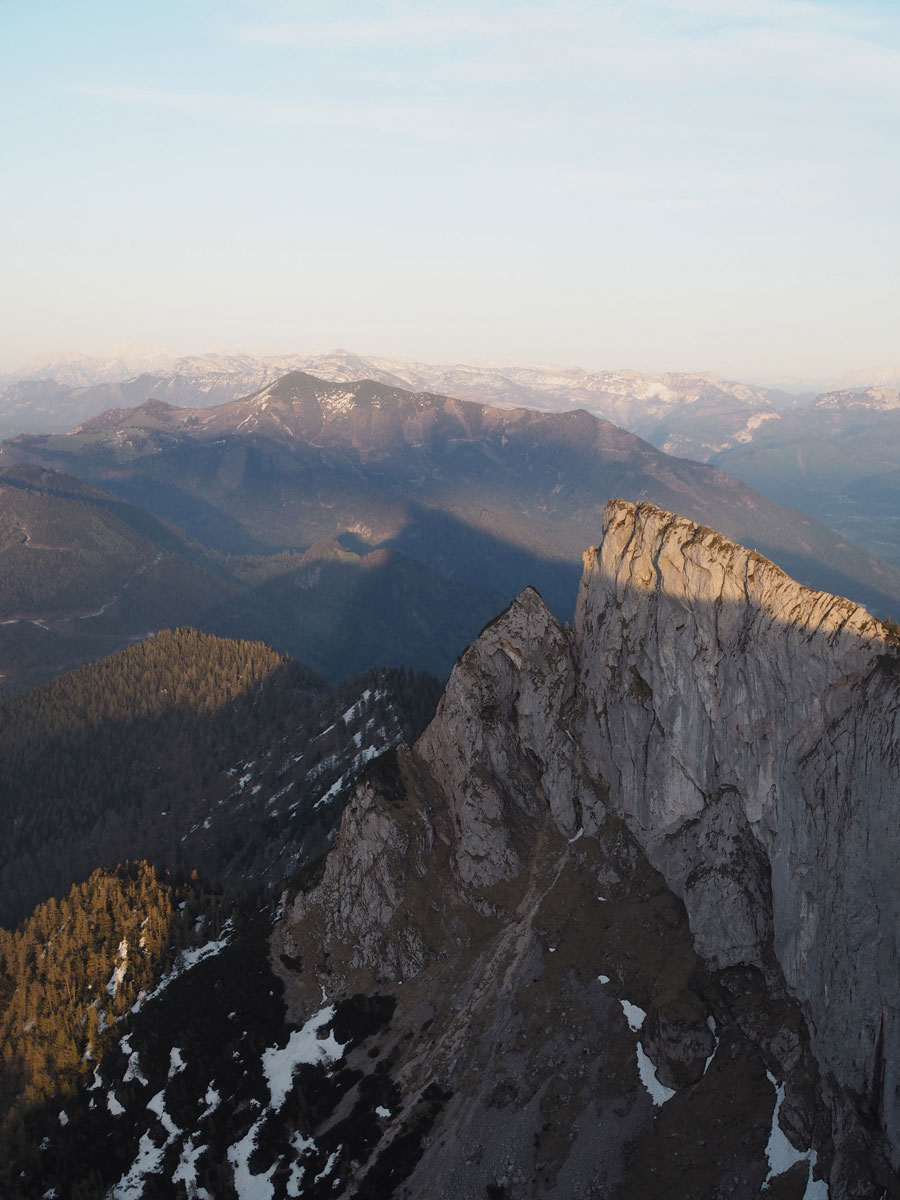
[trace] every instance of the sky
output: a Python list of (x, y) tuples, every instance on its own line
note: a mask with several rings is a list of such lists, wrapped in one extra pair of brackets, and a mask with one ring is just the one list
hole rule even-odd
[(894, 0), (592, 0), (401, 3), (287, 0), (161, 0), (141, 5), (82, 0), (0, 0), (0, 276), (0, 371), (12, 371), (28, 357), (65, 348), (95, 354), (118, 342), (150, 343), (188, 354), (210, 350), (311, 351), (334, 348), (431, 361), (552, 362), (591, 369), (708, 370), (749, 381), (801, 383), (900, 360), (900, 10)]

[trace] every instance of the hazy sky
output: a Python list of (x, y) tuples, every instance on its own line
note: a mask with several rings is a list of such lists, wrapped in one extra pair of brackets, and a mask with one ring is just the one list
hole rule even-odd
[(550, 360), (593, 368), (712, 369), (739, 378), (826, 377), (850, 368), (900, 361), (900, 8), (894, 0), (808, 3), (789, 0), (633, 0), (617, 3), (355, 3), (290, 0), (158, 0), (142, 5), (94, 0), (0, 0), (0, 106), (3, 147), (0, 371), (33, 354), (64, 347), (94, 353), (117, 341), (151, 342), (194, 353), (208, 349), (313, 350), (335, 347), (424, 359)]

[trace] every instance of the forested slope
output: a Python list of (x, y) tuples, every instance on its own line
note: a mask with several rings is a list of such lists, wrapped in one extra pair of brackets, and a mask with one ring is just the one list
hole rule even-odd
[[(161, 634), (7, 702), (0, 710), (0, 814), (6, 833), (0, 848), (0, 923), (14, 923), (50, 894), (59, 895), (96, 868), (142, 857), (167, 868), (200, 872), (243, 889), (286, 877), (299, 864), (301, 842), (328, 837), (354, 773), (374, 753), (421, 728), (436, 703), (438, 682), (402, 671), (373, 672), (332, 689), (314, 672), (259, 643), (233, 641), (178, 628)], [(276, 792), (290, 799), (284, 808), (271, 800)]]

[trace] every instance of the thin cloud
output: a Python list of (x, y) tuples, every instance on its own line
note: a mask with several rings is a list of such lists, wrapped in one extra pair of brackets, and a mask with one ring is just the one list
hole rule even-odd
[(248, 43), (264, 46), (291, 47), (364, 48), (413, 48), (475, 38), (502, 36), (508, 29), (506, 22), (471, 14), (449, 12), (444, 15), (394, 15), (380, 19), (348, 20), (316, 20), (278, 21), (240, 27), (235, 30), (235, 36)]
[(514, 81), (559, 81), (595, 88), (639, 82), (652, 88), (678, 85), (685, 89), (774, 77), (799, 87), (808, 85), (895, 95), (900, 85), (899, 19), (890, 13), (882, 18), (865, 7), (779, 0), (608, 0), (604, 3), (564, 0), (556, 4), (512, 3), (487, 15), (470, 5), (440, 3), (426, 8), (387, 4), (356, 18), (340, 15), (294, 16), (297, 5), (276, 5), (269, 17), (233, 26), (231, 36), (259, 47), (371, 53), (433, 48), (440, 51), (440, 64), (411, 64), (409, 78), (418, 80), (427, 69), (448, 82), (498, 84)]
[(125, 87), (107, 87), (95, 85), (71, 85), (64, 90), (77, 94), (118, 103), (127, 103), (178, 111), (199, 120), (237, 125), (321, 128), (327, 126), (376, 129), (425, 137), (469, 137), (471, 132), (441, 106), (418, 106), (414, 109), (399, 103), (336, 103), (328, 101), (305, 102), (264, 97)]

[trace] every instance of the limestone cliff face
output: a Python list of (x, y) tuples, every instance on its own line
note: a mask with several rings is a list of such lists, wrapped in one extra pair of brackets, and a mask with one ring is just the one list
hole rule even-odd
[(589, 702), (579, 740), (650, 858), (685, 902), (699, 951), (710, 963), (763, 962), (769, 935), (788, 984), (810, 1016), (813, 1044), (824, 1068), (880, 1108), (900, 1164), (900, 872), (900, 658), (885, 626), (850, 601), (802, 588), (763, 557), (656, 507), (613, 502), (607, 508), (601, 547), (587, 552), (575, 621), (578, 692)]
[[(392, 1077), (413, 1113), (438, 1087), (444, 1106), (411, 1175), (409, 1195), (479, 1196), (509, 1179), (515, 1195), (654, 1196), (662, 1184), (698, 1198), (756, 1195), (767, 1176), (766, 1129), (779, 1120), (797, 1148), (811, 1147), (793, 1177), (828, 1177), (832, 1199), (900, 1194), (880, 1153), (880, 1127), (896, 1169), (900, 1156), (900, 874), (900, 657), (894, 635), (857, 605), (800, 587), (765, 558), (654, 506), (613, 502), (607, 507), (601, 546), (588, 552), (573, 629), (561, 629), (535, 591), (527, 590), (485, 630), (456, 665), (435, 718), (415, 746), (374, 763), (349, 808), (320, 883), (288, 904), (273, 939), (273, 957), (298, 1020), (335, 997), (389, 990), (398, 999), (389, 1048)], [(672, 1095), (658, 1116), (636, 1078), (631, 1034), (620, 1018), (637, 1004), (646, 1012), (637, 1059)], [(787, 1089), (773, 1119), (772, 1079)]]

